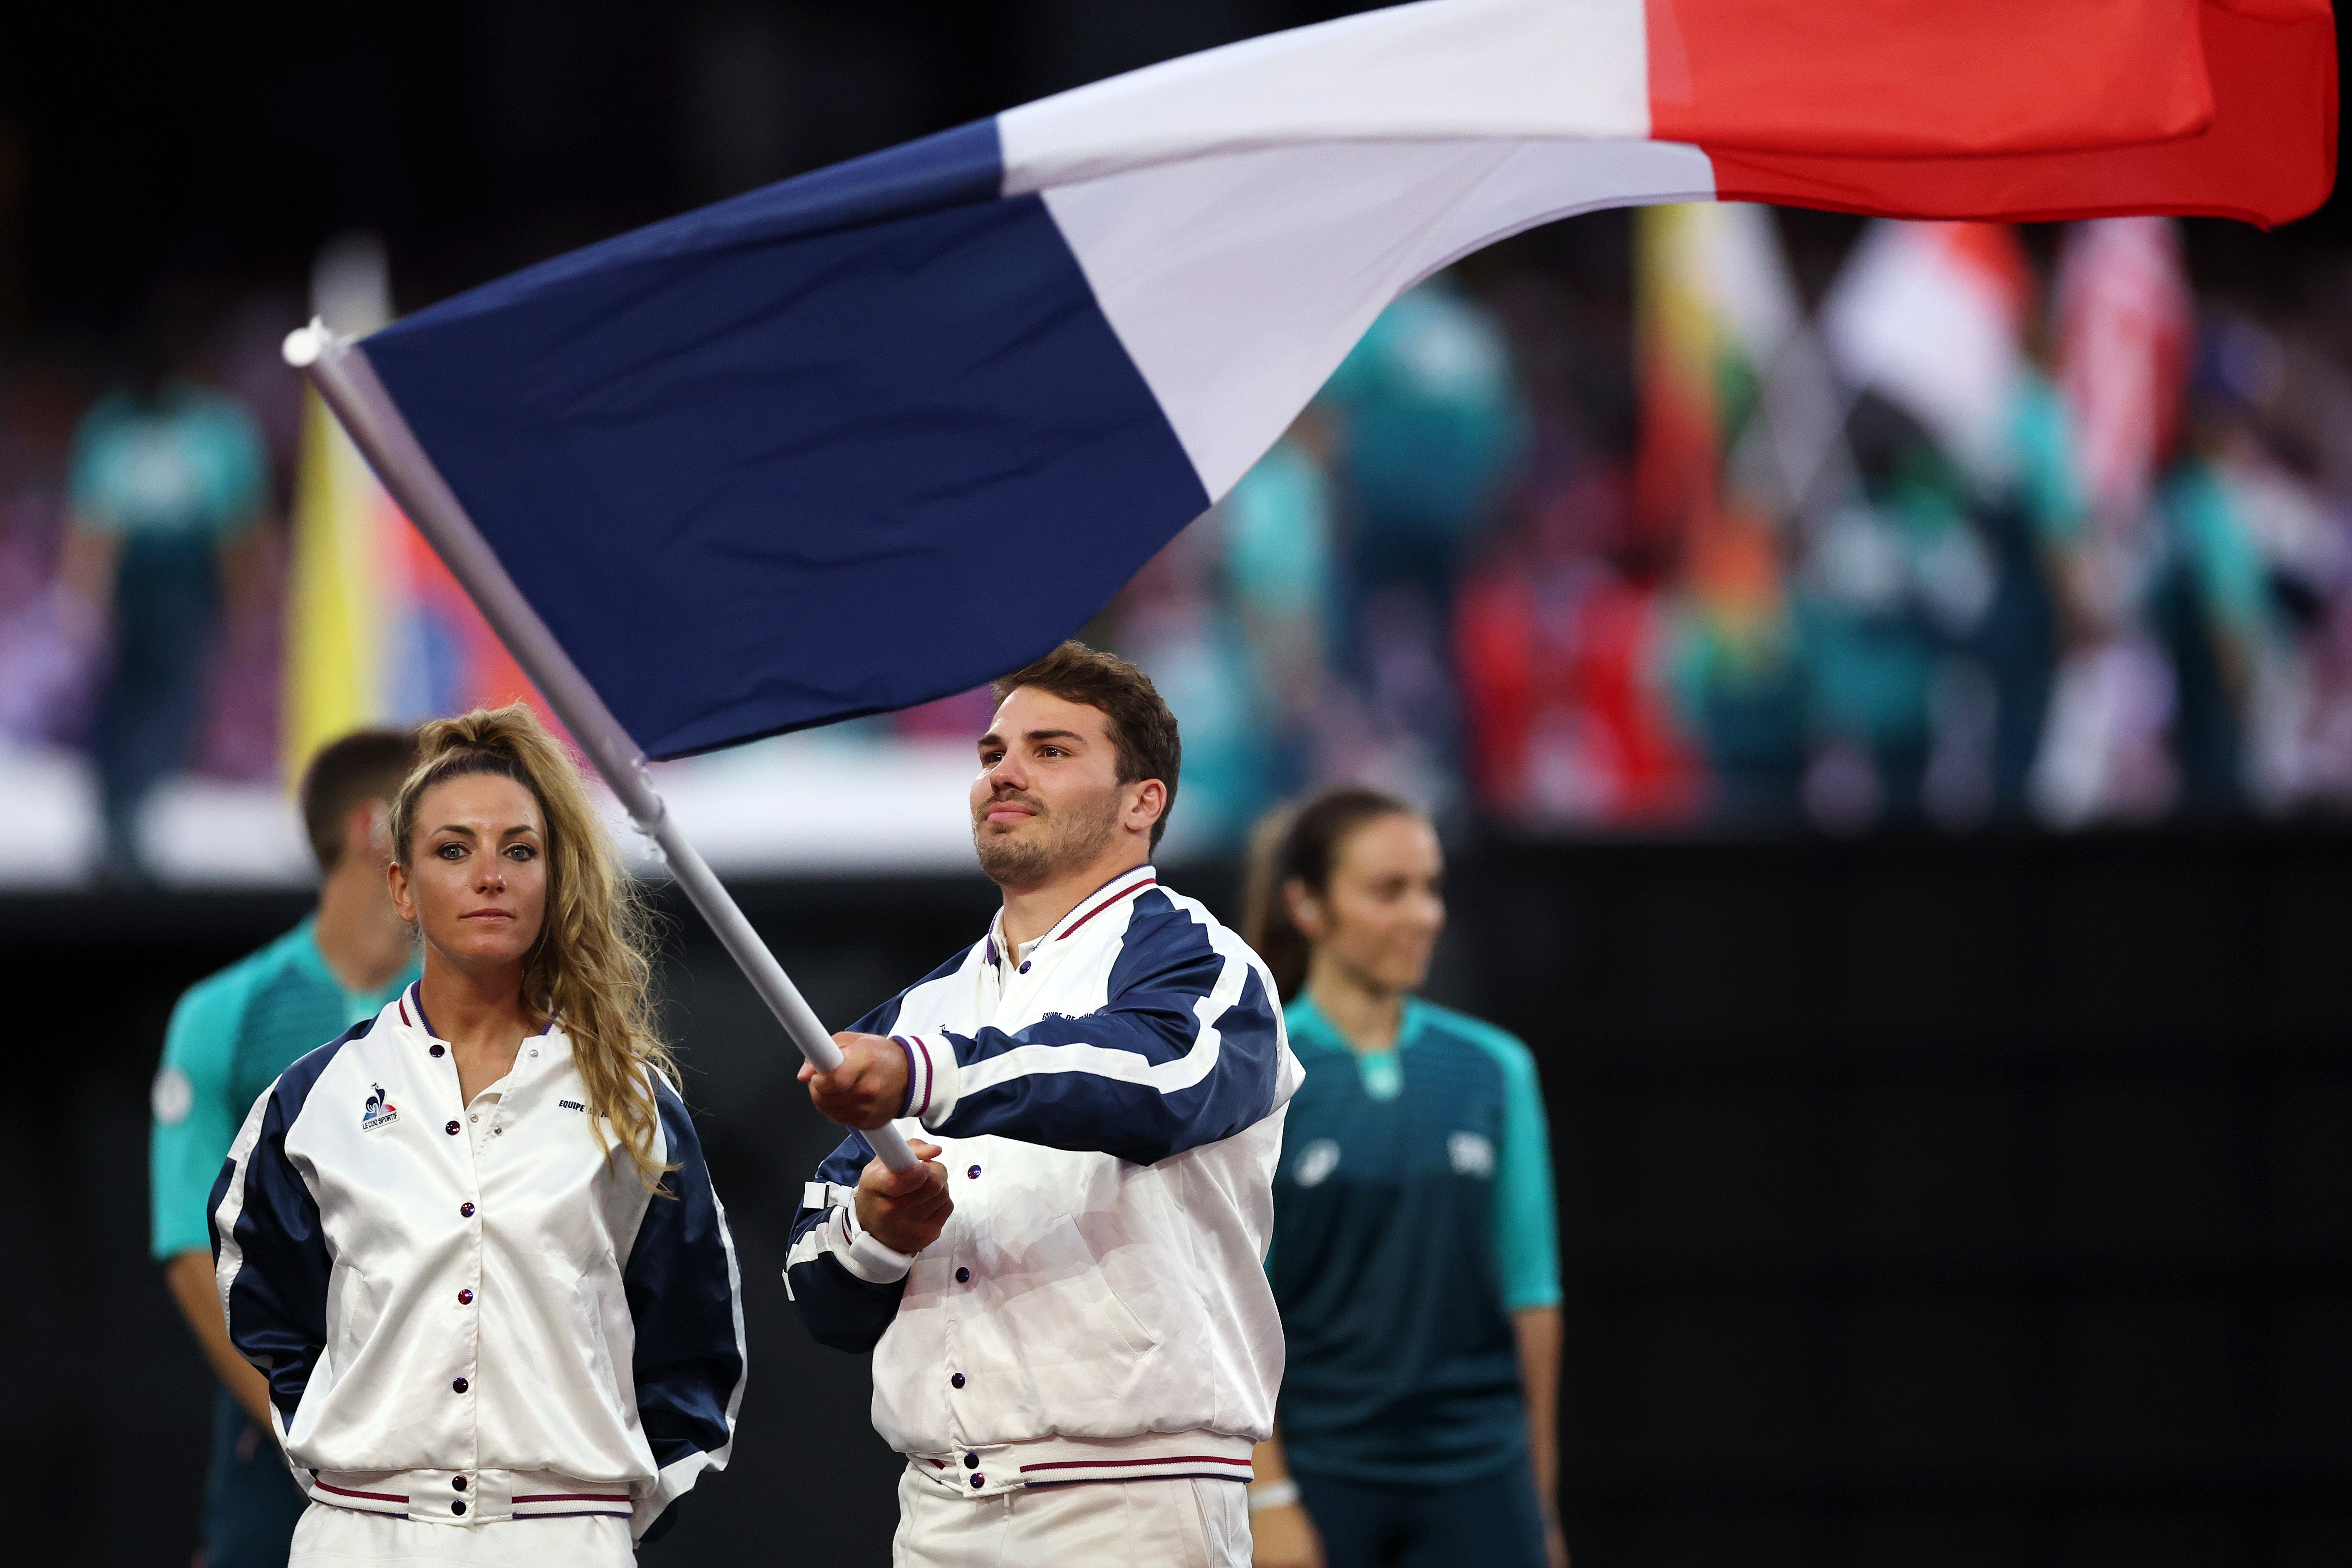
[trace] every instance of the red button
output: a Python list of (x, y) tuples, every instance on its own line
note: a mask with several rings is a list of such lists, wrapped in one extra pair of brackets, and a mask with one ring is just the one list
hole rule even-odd
[(455, 1136), (460, 1131), (460, 1123), (455, 1119), (446, 1123), (445, 1131), (450, 1135)]
[(453, 1380), (453, 1392), (462, 1394), (467, 1391), (469, 1384), (467, 1380), (462, 1376)]
[(461, 1205), (460, 1213), (462, 1217), (471, 1217), (475, 1212), (475, 1205), (469, 1201)]
[(461, 1305), (469, 1305), (474, 1298), (473, 1293), (470, 1289), (461, 1289), (458, 1293), (457, 1299)]

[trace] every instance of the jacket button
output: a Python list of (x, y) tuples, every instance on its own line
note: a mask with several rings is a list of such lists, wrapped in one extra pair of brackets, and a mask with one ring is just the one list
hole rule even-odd
[(950, 1382), (952, 1387), (960, 1389), (965, 1386), (966, 1381), (964, 1374), (958, 1373), (951, 1375)]
[(475, 1294), (468, 1289), (461, 1289), (457, 1295), (457, 1299), (460, 1305), (470, 1305)]
[(983, 1486), (985, 1481), (984, 1474), (975, 1473), (970, 1477), (970, 1483), (972, 1488), (978, 1489)]
[(459, 1212), (462, 1217), (471, 1217), (475, 1212), (475, 1205), (471, 1201), (461, 1204)]
[(976, 1179), (982, 1174), (982, 1169), (980, 1165), (974, 1164), (968, 1168), (967, 1175), (969, 1179)]
[(461, 1500), (453, 1501), (451, 1507), (453, 1514), (462, 1516), (467, 1510), (467, 1503)]
[(455, 1119), (446, 1123), (445, 1130), (447, 1134), (454, 1136), (460, 1132), (460, 1123)]
[(469, 1386), (468, 1380), (462, 1376), (453, 1380), (452, 1385), (454, 1392), (462, 1394), (466, 1393)]
[(441, 1058), (445, 1053), (445, 1048), (440, 1043), (436, 1043), (429, 1047), (429, 1055), (434, 1058)]
[(958, 1283), (969, 1283), (971, 1277), (970, 1268), (959, 1268), (956, 1272), (955, 1278)]
[(1030, 971), (1031, 966), (1031, 963), (1024, 961), (1019, 966), (1018, 972), (1024, 974)]
[(467, 1483), (467, 1479), (463, 1475), (453, 1477), (452, 1480), (453, 1488), (461, 1491), (466, 1489)]
[(966, 1468), (976, 1469), (979, 1463), (979, 1456), (975, 1453), (968, 1452), (963, 1457), (963, 1463)]

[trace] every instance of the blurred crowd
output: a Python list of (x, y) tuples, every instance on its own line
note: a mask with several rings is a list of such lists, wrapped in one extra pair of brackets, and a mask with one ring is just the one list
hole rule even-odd
[(131, 880), (142, 876), (139, 810), (160, 783), (182, 772), (255, 783), (276, 781), (286, 543), (285, 508), (299, 424), (299, 387), (278, 363), (278, 345), (295, 313), (295, 300), (179, 279), (159, 288), (133, 328), (103, 344), (0, 357), (0, 757), (63, 747), (84, 754), (95, 777), (105, 833), (104, 873)]
[[(1375, 784), (1455, 820), (1474, 814), (1528, 832), (1867, 829), (1882, 824), (2091, 826), (2197, 813), (2269, 815), (2352, 807), (2352, 354), (2317, 322), (2191, 289), (2179, 226), (2155, 217), (2044, 227), (1848, 223), (1817, 277), (1791, 262), (1789, 214), (1718, 205), (1582, 218), (1513, 242), (1418, 287), (1381, 315), (1295, 426), (1223, 502), (1155, 559), (1089, 632), (1152, 671), (1185, 726), (1181, 850), (1223, 851), (1269, 803), (1338, 780)], [(100, 795), (112, 873), (139, 877), (141, 803), (175, 772), (267, 784), (279, 777), (290, 498), (303, 427), (299, 387), (276, 357), (299, 301), (254, 290), (173, 285), (105, 352), (0, 355), (0, 752), (80, 752)], [(857, 727), (866, 734), (969, 737), (986, 702), (980, 693)]]
[(1186, 727), (1185, 826), (1229, 843), (1261, 805), (1304, 787), (1352, 778), (1532, 832), (1864, 829), (1915, 821), (1957, 831), (2006, 820), (2063, 829), (2195, 813), (2273, 815), (2352, 806), (2352, 380), (2317, 327), (2192, 292), (2178, 225), (2156, 217), (2017, 230), (1988, 225), (1850, 225), (1822, 279), (1801, 288), (1771, 209), (1713, 205), (1632, 214), (1630, 284), (1613, 304), (1541, 249), (1504, 250), (1422, 285), (1382, 316), (1293, 430), (1219, 508), (1154, 561), (1109, 616), (1108, 637), (1156, 674)]

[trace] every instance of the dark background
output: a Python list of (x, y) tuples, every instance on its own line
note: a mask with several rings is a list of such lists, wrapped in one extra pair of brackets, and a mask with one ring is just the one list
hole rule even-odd
[(0, 7), (0, 331), (100, 332), (131, 320), (154, 279), (169, 271), (280, 276), (299, 287), (321, 240), (348, 227), (373, 228), (388, 241), (398, 304), (404, 310), (571, 247), (780, 177), (991, 114), (1025, 100), (1195, 49), (1363, 7), (1318, 0), (861, 0), (856, 4), (631, 4), (619, 0), (352, 0), (337, 5), (168, 6), (116, 0)]
[[(2336, 1566), (2352, 1556), (2352, 833), (2179, 830), (2147, 836), (1465, 847), (1433, 995), (1499, 1020), (1536, 1047), (1553, 1122), (1567, 1289), (1562, 1503), (1579, 1568)], [(17, 1058), (0, 1085), (0, 1128), (19, 1160), (16, 1200), (1, 1207), (0, 1342), (15, 1348), (16, 1418), (0, 1428), (0, 1466), (27, 1498), (8, 1545), (20, 1561), (176, 1564), (194, 1546), (209, 1381), (144, 1251), (146, 1087), (177, 989), (289, 923), (301, 906), (285, 897), (0, 900)], [(867, 1425), (866, 1364), (807, 1340), (777, 1278), (798, 1187), (834, 1138), (790, 1080), (796, 1062), (740, 979), (690, 916), (674, 920), (667, 1004), (743, 1265), (752, 1370), (733, 1468), (704, 1483), (648, 1563), (885, 1560), (896, 1465)], [(992, 901), (980, 879), (772, 883), (744, 888), (746, 907), (828, 1021), (857, 1013), (973, 936)], [(1228, 880), (1204, 869), (1176, 879), (1230, 910)]]

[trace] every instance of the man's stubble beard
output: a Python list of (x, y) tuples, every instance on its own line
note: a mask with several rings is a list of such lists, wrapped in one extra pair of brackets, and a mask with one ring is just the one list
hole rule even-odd
[(1096, 858), (1111, 841), (1117, 830), (1119, 805), (1117, 788), (1105, 793), (1099, 810), (1092, 812), (1049, 811), (1033, 797), (1018, 797), (1040, 812), (1035, 820), (1045, 826), (1047, 832), (1032, 837), (992, 833), (983, 818), (974, 822), (974, 846), (982, 871), (1001, 887), (1015, 889), (1040, 885), (1064, 870)]

